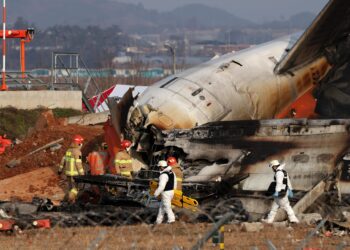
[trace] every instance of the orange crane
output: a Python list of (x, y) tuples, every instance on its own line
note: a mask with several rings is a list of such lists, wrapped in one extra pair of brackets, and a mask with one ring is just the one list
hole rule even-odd
[[(25, 44), (29, 42), (33, 39), (34, 35), (34, 29), (30, 28), (26, 29), (28, 30), (6, 30), (6, 38), (15, 38), (20, 39), (20, 58), (21, 66), (22, 78), (25, 78)], [(0, 30), (0, 38), (4, 37), (3, 36), (3, 30)]]

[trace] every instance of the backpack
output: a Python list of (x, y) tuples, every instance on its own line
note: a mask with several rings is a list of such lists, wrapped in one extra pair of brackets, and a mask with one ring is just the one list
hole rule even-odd
[[(285, 183), (285, 188), (279, 191), (278, 197), (280, 198), (285, 196), (287, 192), (288, 188), (288, 176), (286, 171), (284, 170), (277, 170), (276, 173), (279, 171), (282, 171), (284, 175), (283, 182), (284, 185)], [(276, 178), (274, 175), (274, 181), (270, 183), (270, 184), (265, 194), (267, 196), (271, 196), (275, 193), (276, 187)]]

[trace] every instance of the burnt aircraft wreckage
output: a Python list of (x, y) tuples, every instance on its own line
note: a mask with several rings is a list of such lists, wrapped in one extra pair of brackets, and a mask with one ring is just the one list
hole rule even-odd
[[(266, 202), (266, 198), (259, 199), (272, 180), (273, 175), (266, 162), (276, 158), (284, 161), (294, 187), (302, 196), (310, 194), (318, 187), (326, 188), (325, 181), (336, 182), (339, 190), (347, 195), (350, 191), (348, 169), (340, 169), (340, 176), (338, 166), (343, 156), (349, 149), (349, 136), (350, 120), (336, 118), (346, 118), (349, 114), (348, 108), (350, 83), (347, 75), (349, 58), (350, 6), (346, 0), (331, 0), (324, 8), (305, 32), (296, 34), (234, 53), (231, 53), (160, 81), (147, 89), (142, 95), (134, 99), (130, 89), (118, 103), (110, 99), (111, 123), (119, 137), (123, 135), (133, 139), (135, 159), (141, 159), (150, 170), (155, 169), (156, 161), (165, 155), (176, 155), (180, 160), (184, 173), (184, 191), (200, 200), (210, 197), (217, 200), (220, 194), (239, 196), (250, 213), (265, 213), (267, 208), (250, 202), (245, 196)], [(313, 87), (319, 100), (316, 110), (321, 117), (334, 117), (334, 119), (290, 119), (280, 120), (272, 119)], [(320, 195), (313, 195), (312, 202)]]

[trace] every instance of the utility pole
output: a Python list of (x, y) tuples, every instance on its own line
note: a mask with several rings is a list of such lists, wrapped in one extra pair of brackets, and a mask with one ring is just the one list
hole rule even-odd
[(172, 56), (172, 62), (173, 66), (172, 73), (175, 74), (176, 72), (176, 61), (175, 46), (172, 45), (168, 42), (167, 41), (164, 45), (165, 48), (169, 49), (170, 52)]

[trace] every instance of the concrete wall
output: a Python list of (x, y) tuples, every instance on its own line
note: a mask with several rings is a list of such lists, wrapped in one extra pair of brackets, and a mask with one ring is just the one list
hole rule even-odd
[(82, 110), (82, 95), (81, 91), (56, 91), (44, 90), (42, 91), (4, 91), (0, 92), (0, 108), (11, 106), (20, 109), (34, 109), (42, 107), (49, 108), (71, 108), (77, 110)]

